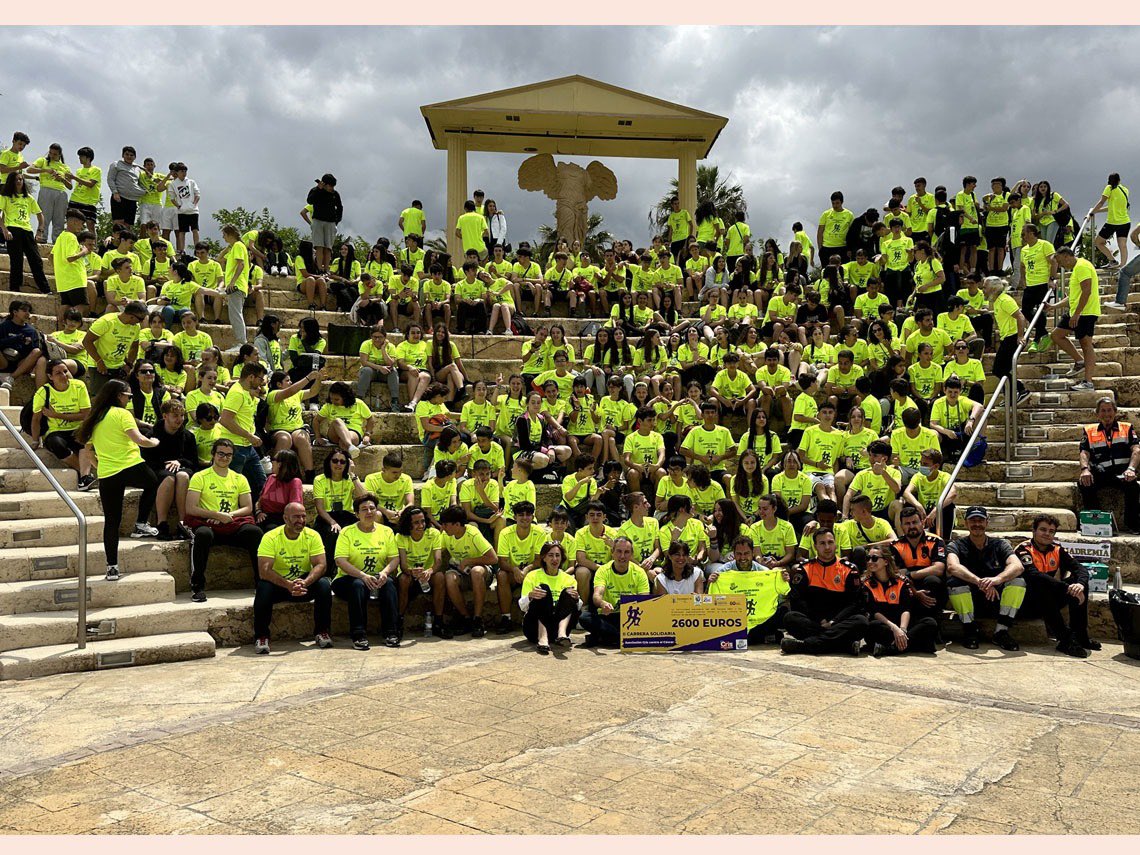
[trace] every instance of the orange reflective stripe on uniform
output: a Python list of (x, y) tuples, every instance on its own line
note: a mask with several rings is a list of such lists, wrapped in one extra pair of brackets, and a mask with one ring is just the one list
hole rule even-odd
[(1132, 432), (1130, 422), (1116, 422), (1110, 433), (1099, 423), (1086, 425), (1084, 431), (1089, 450), (1091, 469), (1098, 472), (1108, 471), (1118, 466), (1128, 466), (1131, 456), (1131, 448), (1129, 441)]

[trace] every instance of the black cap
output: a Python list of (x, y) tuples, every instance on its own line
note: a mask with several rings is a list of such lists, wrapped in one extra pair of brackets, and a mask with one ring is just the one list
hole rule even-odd
[(975, 505), (970, 507), (966, 510), (965, 519), (968, 520), (975, 518), (985, 519), (988, 520), (988, 512), (986, 508), (982, 506)]
[(330, 173), (325, 173), (321, 178), (317, 180), (317, 183), (323, 183), (327, 184), (331, 186), (336, 186), (337, 182), (335, 176)]

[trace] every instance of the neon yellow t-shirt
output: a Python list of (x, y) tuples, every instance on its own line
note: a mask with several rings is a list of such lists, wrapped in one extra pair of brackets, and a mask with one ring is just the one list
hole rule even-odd
[(212, 467), (200, 471), (191, 476), (188, 488), (190, 492), (198, 492), (200, 495), (198, 504), (203, 510), (229, 514), (241, 506), (240, 499), (242, 495), (251, 493), (250, 485), (245, 476), (232, 470), (227, 470), (226, 476), (219, 476)]
[[(377, 575), (396, 554), (395, 535), (390, 527), (376, 523), (371, 533), (361, 530), (358, 523), (341, 529), (336, 542), (334, 558), (344, 558), (355, 568), (369, 575)], [(337, 564), (336, 578), (349, 575)]]
[(282, 526), (267, 533), (262, 537), (258, 550), (258, 558), (273, 558), (273, 570), (284, 578), (291, 580), (303, 579), (310, 573), (312, 566), (312, 558), (325, 553), (324, 546), (319, 534), (311, 528), (305, 527), (295, 540), (288, 537), (286, 527)]

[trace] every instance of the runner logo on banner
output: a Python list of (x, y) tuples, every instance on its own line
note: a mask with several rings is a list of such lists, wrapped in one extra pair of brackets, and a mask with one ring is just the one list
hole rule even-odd
[(620, 646), (623, 651), (651, 650), (668, 651), (747, 650), (747, 610), (745, 596), (694, 594), (653, 596), (637, 595), (622, 596), (619, 607)]
[(786, 597), (790, 590), (790, 586), (782, 570), (739, 571), (733, 570), (719, 573), (716, 579), (709, 588), (709, 593), (716, 595), (744, 595), (747, 600), (747, 624), (749, 630), (768, 620), (776, 611), (781, 597)]

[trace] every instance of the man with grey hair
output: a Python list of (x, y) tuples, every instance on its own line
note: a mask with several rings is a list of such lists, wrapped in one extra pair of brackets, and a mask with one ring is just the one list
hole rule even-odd
[(620, 644), (620, 627), (618, 609), (622, 595), (644, 595), (650, 592), (648, 578), (642, 568), (633, 561), (633, 545), (631, 539), (625, 536), (615, 537), (611, 547), (612, 560), (598, 567), (593, 580), (593, 593), (589, 609), (583, 610), (580, 621), (588, 633), (583, 643), (585, 647), (603, 646), (616, 647)]

